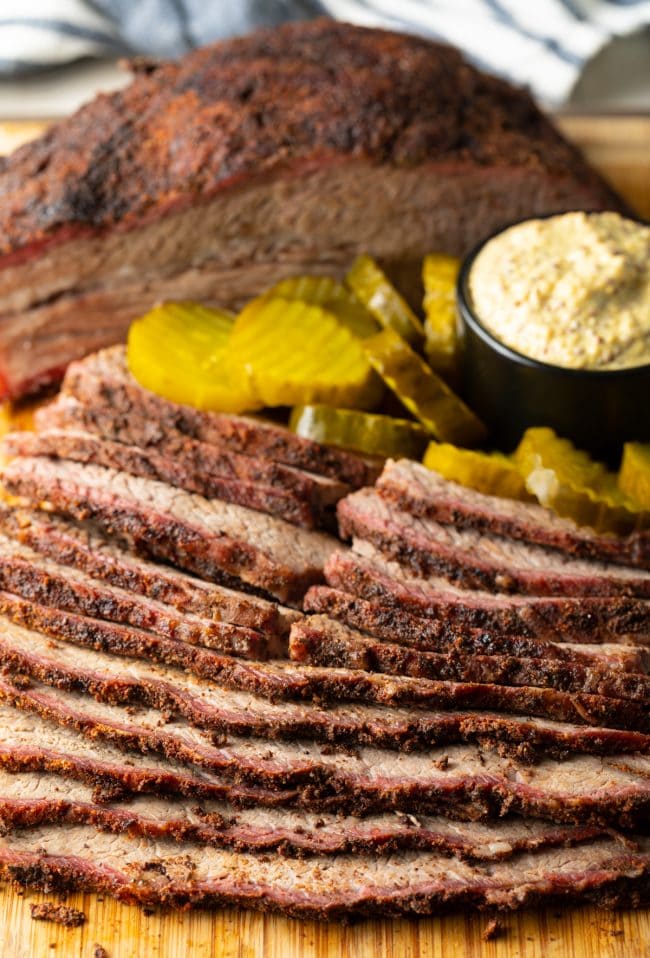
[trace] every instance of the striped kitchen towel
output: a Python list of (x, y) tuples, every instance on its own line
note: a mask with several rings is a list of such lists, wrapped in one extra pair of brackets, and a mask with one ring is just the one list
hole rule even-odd
[(558, 104), (567, 99), (585, 64), (615, 37), (625, 36), (650, 25), (650, 0), (398, 0), (272, 0), (20, 0), (5, 0), (0, 6), (0, 73), (18, 74), (84, 57), (134, 55), (175, 56), (209, 41), (246, 32), (255, 27), (324, 14), (358, 24), (386, 27), (425, 35), (457, 45), (478, 66), (530, 87), (534, 94), (547, 103)]

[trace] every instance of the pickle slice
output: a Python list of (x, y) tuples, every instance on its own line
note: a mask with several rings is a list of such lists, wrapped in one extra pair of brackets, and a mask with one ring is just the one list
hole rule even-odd
[(129, 330), (127, 345), (127, 362), (132, 373), (142, 386), (170, 400), (202, 409), (237, 413), (258, 408), (260, 404), (246, 387), (245, 380), (235, 376), (227, 357), (227, 351), (234, 320), (232, 315), (222, 310), (210, 309), (195, 303), (183, 302), (169, 302), (157, 306), (141, 318), (133, 322)]
[(623, 494), (632, 499), (637, 506), (645, 510), (650, 510), (650, 444), (632, 443), (625, 443), (623, 449), (623, 454), (621, 466), (618, 478), (618, 485)]
[(406, 341), (416, 346), (420, 345), (424, 338), (424, 329), (420, 321), (403, 298), (393, 286), (379, 267), (369, 256), (361, 255), (354, 262), (346, 277), (346, 283), (361, 302), (383, 327), (393, 329)]
[(478, 418), (446, 384), (427, 365), (393, 329), (386, 330), (364, 341), (363, 346), (371, 364), (405, 407), (419, 420), (430, 434), (443, 441), (459, 445), (475, 445), (486, 437), (485, 427)]
[(533, 501), (534, 497), (526, 488), (523, 476), (515, 464), (504, 454), (497, 452), (487, 453), (459, 448), (446, 443), (430, 442), (423, 458), (424, 465), (448, 479), (487, 494), (526, 501)]
[(368, 455), (386, 458), (395, 457), (419, 458), (427, 442), (427, 435), (424, 429), (414, 422), (385, 415), (365, 413), (356, 410), (336, 408), (320, 405), (303, 405), (295, 407), (292, 411), (289, 424), (291, 429), (301, 437), (361, 452)]
[(262, 297), (248, 304), (236, 319), (229, 345), (228, 355), (232, 363), (242, 371), (252, 392), (264, 405), (273, 406), (315, 403), (371, 408), (380, 400), (383, 389), (364, 353), (360, 342), (330, 311), (296, 300)]
[(379, 324), (365, 306), (341, 283), (330, 277), (322, 276), (298, 276), (282, 280), (271, 288), (265, 295), (270, 298), (282, 298), (290, 300), (297, 300), (314, 305), (319, 305), (331, 312), (356, 336), (363, 338), (373, 335), (379, 330)]
[(549, 428), (538, 427), (527, 430), (513, 456), (525, 479), (526, 487), (544, 505), (582, 525), (589, 526), (597, 531), (624, 534), (639, 528), (647, 528), (650, 522), (650, 513), (639, 509), (618, 487), (615, 475), (609, 472), (603, 464), (592, 460), (586, 452), (579, 450), (568, 440), (560, 438)]
[(456, 302), (455, 291), (460, 262), (457, 258), (441, 254), (429, 254), (424, 258), (422, 275), (425, 293), (423, 303), (425, 314), (425, 351), (428, 359), (434, 369), (444, 374), (455, 373), (458, 357), (458, 345), (456, 321)]

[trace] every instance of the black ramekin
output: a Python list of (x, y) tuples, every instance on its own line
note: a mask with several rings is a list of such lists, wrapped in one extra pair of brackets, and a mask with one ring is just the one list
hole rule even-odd
[(618, 370), (588, 370), (559, 367), (526, 357), (497, 340), (481, 323), (472, 307), (469, 291), (469, 277), (476, 258), (485, 245), (503, 230), (499, 230), (481, 242), (464, 260), (457, 283), (457, 309), (461, 356), (463, 397), (489, 427), (491, 444), (508, 452), (515, 447), (527, 427), (547, 426), (589, 452), (612, 463), (618, 460), (624, 441), (650, 441), (650, 364)]

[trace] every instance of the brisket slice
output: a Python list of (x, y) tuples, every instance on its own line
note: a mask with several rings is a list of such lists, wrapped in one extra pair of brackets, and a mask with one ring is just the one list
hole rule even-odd
[(399, 511), (373, 490), (361, 490), (340, 501), (338, 506), (339, 528), (342, 536), (367, 540), (387, 558), (398, 562), (419, 576), (442, 576), (463, 587), (486, 591), (515, 592), (536, 595), (634, 596), (640, 598), (650, 598), (650, 573), (615, 565), (570, 558), (538, 546), (486, 535), (471, 529), (457, 529)]
[(612, 669), (538, 658), (520, 658), (509, 655), (466, 654), (456, 651), (445, 653), (425, 651), (391, 643), (368, 636), (325, 615), (314, 615), (292, 626), (290, 641), (290, 657), (295, 661), (325, 667), (356, 669), (442, 681), (482, 683), (493, 685), (551, 688), (569, 692), (586, 692), (594, 695), (633, 700), (650, 710), (650, 677), (637, 673), (616, 672)]
[(157, 481), (135, 477), (103, 467), (37, 458), (18, 458), (9, 463), (4, 472), (4, 484), (9, 491), (27, 498), (34, 506), (46, 500), (57, 511), (77, 519), (95, 521), (108, 532), (115, 532), (160, 559), (169, 560), (207, 579), (217, 579), (223, 571), (288, 603), (298, 603), (309, 585), (321, 580), (324, 563), (336, 546), (336, 540), (323, 533), (300, 529), (281, 520), (234, 504), (213, 500), (179, 490)]
[(446, 623), (449, 628), (460, 630), (478, 628), (506, 635), (514, 635), (558, 642), (650, 642), (650, 601), (622, 596), (604, 597), (582, 596), (545, 597), (509, 595), (460, 588), (441, 578), (422, 579), (409, 574), (407, 569), (395, 562), (388, 561), (369, 543), (358, 539), (355, 551), (340, 551), (332, 554), (325, 567), (325, 578), (331, 586), (370, 601), (378, 601), (392, 608)]
[(180, 571), (152, 562), (128, 552), (117, 543), (106, 538), (86, 524), (78, 524), (39, 510), (14, 509), (0, 503), (0, 532), (23, 543), (41, 555), (134, 594), (144, 596), (186, 612), (276, 635), (287, 635), (291, 624), (300, 614), (259, 597), (237, 591), (190, 576)]
[(125, 660), (101, 652), (51, 640), (39, 633), (30, 632), (0, 617), (0, 665), (19, 683), (29, 678), (57, 688), (85, 693), (103, 702), (151, 707), (169, 716), (180, 715), (192, 725), (222, 734), (249, 735), (271, 739), (305, 738), (348, 747), (371, 745), (384, 748), (410, 750), (457, 742), (479, 742), (531, 762), (544, 755), (562, 756), (573, 751), (597, 754), (632, 752), (650, 754), (650, 736), (639, 732), (590, 727), (516, 715), (508, 716), (493, 712), (399, 708), (349, 703), (322, 705), (310, 702), (272, 701), (244, 691), (223, 688), (173, 668), (148, 664), (135, 659)]
[(148, 448), (165, 448), (171, 440), (184, 437), (225, 450), (254, 458), (268, 460), (329, 478), (356, 488), (374, 483), (380, 469), (378, 463), (368, 461), (359, 455), (299, 437), (284, 427), (262, 419), (201, 411), (189, 406), (173, 403), (141, 387), (127, 369), (125, 347), (117, 346), (93, 354), (69, 366), (63, 384), (63, 396), (77, 399), (85, 408), (84, 417), (88, 431), (108, 435), (119, 441), (124, 429), (141, 437), (136, 444)]
[(265, 807), (238, 809), (224, 802), (177, 798), (172, 802), (152, 795), (123, 797), (120, 801), (98, 804), (94, 799), (94, 787), (38, 772), (10, 773), (0, 770), (0, 823), (3, 833), (48, 825), (90, 825), (101, 831), (159, 840), (193, 841), (210, 846), (259, 851), (279, 850), (284, 855), (344, 854), (366, 852), (386, 854), (401, 849), (434, 850), (466, 860), (500, 861), (519, 853), (555, 847), (569, 848), (608, 835), (603, 827), (548, 824), (537, 820), (510, 819), (500, 823), (458, 822), (437, 816), (415, 816), (404, 813), (386, 813), (360, 818), (333, 813)]
[(607, 906), (645, 903), (650, 897), (650, 850), (647, 839), (640, 836), (629, 849), (612, 837), (600, 838), (572, 850), (552, 849), (521, 855), (502, 863), (452, 862), (441, 853), (399, 852), (384, 860), (371, 856), (346, 855), (333, 858), (289, 859), (234, 852), (186, 843), (157, 842), (100, 833), (88, 826), (51, 825), (11, 834), (0, 840), (0, 871), (3, 878), (30, 887), (64, 891), (83, 889), (99, 891), (138, 905), (213, 907), (232, 905), (278, 911), (298, 917), (332, 919), (358, 914), (384, 916), (438, 914), (443, 910), (484, 908), (506, 910), (548, 902), (590, 901)]
[(569, 693), (553, 689), (439, 681), (375, 674), (359, 670), (318, 668), (290, 663), (254, 663), (123, 626), (40, 605), (0, 591), (0, 612), (18, 624), (76, 644), (124, 656), (141, 658), (183, 668), (222, 687), (247, 691), (275, 700), (315, 700), (327, 702), (350, 701), (381, 705), (444, 709), (476, 709), (511, 712), (582, 724), (650, 732), (650, 716), (645, 703), (583, 693)]
[(43, 558), (29, 548), (0, 534), (0, 590), (49, 606), (109, 621), (130, 625), (170, 639), (217, 650), (224, 653), (255, 659), (285, 656), (287, 639), (270, 633), (265, 634), (251, 628), (213, 620), (187, 612), (181, 612), (156, 600), (133, 595), (125, 590), (98, 582), (85, 574)]
[(460, 819), (488, 819), (514, 813), (561, 822), (605, 824), (626, 828), (647, 828), (650, 810), (650, 758), (637, 755), (606, 756), (574, 755), (565, 760), (543, 759), (534, 766), (524, 765), (476, 745), (451, 745), (409, 754), (366, 747), (350, 753), (311, 742), (294, 743), (235, 737), (215, 742), (211, 736), (178, 719), (170, 726), (161, 723), (161, 714), (154, 710), (134, 710), (96, 702), (81, 695), (34, 684), (22, 689), (0, 679), (0, 699), (17, 708), (33, 712), (54, 723), (71, 728), (92, 739), (100, 738), (136, 755), (154, 753), (237, 782), (269, 788), (301, 787), (326, 807), (360, 813), (393, 809), (410, 812), (426, 811)]
[[(188, 474), (193, 481), (207, 490), (211, 481), (229, 483), (224, 489), (229, 490), (238, 482), (247, 487), (256, 485), (273, 490), (278, 494), (282, 492), (308, 507), (307, 521), (330, 521), (335, 503), (351, 489), (346, 483), (264, 458), (243, 454), (173, 432), (158, 441), (155, 446), (150, 446), (151, 424), (138, 416), (125, 417), (105, 406), (89, 408), (70, 396), (60, 395), (56, 401), (39, 408), (34, 416), (38, 432), (64, 430), (74, 433), (86, 433), (138, 448), (151, 454), (153, 462), (175, 460), (182, 464), (183, 473)], [(211, 494), (199, 488), (194, 490), (206, 495)], [(98, 419), (103, 425), (98, 431)]]
[[(3, 395), (17, 396), (60, 373), (71, 359), (124, 338), (130, 321), (151, 307), (152, 298), (208, 300), (236, 306), (286, 275), (312, 273), (342, 275), (355, 255), (366, 250), (407, 276), (413, 294), (412, 276), (427, 251), (440, 248), (458, 256), (502, 225), (542, 213), (573, 209), (624, 208), (622, 203), (541, 114), (527, 93), (471, 68), (454, 49), (422, 39), (322, 20), (295, 24), (210, 46), (136, 77), (127, 89), (99, 97), (0, 164), (0, 192), (6, 199), (0, 214), (0, 298)], [(412, 224), (407, 243), (397, 226)]]
[(536, 504), (485, 494), (446, 479), (418, 463), (408, 460), (387, 463), (377, 485), (380, 494), (396, 505), (400, 510), (460, 528), (472, 529), (485, 534), (502, 536), (557, 550), (577, 557), (615, 563), (650, 570), (650, 530), (638, 531), (623, 537), (599, 534)]
[(311, 504), (289, 490), (239, 478), (228, 478), (211, 473), (209, 460), (204, 462), (200, 451), (195, 456), (178, 447), (175, 452), (141, 448), (102, 438), (89, 433), (64, 429), (51, 429), (44, 432), (18, 432), (9, 434), (4, 441), (4, 453), (9, 456), (43, 456), (112, 468), (136, 476), (160, 481), (210, 499), (218, 499), (279, 517), (298, 526), (310, 529), (321, 523), (322, 516), (316, 516)]
[(304, 611), (327, 615), (363, 632), (390, 642), (428, 652), (442, 652), (447, 654), (505, 656), (540, 659), (617, 671), (647, 673), (650, 665), (650, 651), (640, 646), (626, 646), (619, 644), (576, 645), (568, 642), (558, 643), (514, 635), (502, 635), (497, 631), (452, 627), (445, 620), (415, 615), (394, 604), (360, 598), (341, 590), (315, 585), (306, 594), (303, 605)]

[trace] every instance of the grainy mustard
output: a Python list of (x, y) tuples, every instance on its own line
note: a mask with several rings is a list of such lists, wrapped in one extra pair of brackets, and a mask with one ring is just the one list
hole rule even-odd
[(650, 228), (612, 212), (596, 213), (575, 212), (517, 224), (490, 240), (476, 258), (469, 276), (469, 292), (474, 310), (483, 325), (501, 342), (530, 358), (565, 367), (591, 369), (619, 369), (650, 363)]

